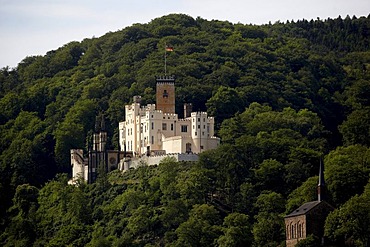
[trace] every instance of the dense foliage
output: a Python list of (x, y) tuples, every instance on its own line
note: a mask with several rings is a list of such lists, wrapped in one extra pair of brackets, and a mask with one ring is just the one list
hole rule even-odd
[[(352, 17), (270, 24), (259, 26), (197, 18), (176, 14), (155, 19), (147, 24), (137, 24), (101, 37), (70, 43), (43, 56), (26, 57), (16, 68), (1, 68), (0, 73), (0, 233), (0, 244), (5, 246), (276, 246), (284, 244), (283, 216), (305, 202), (315, 200), (319, 162), (324, 157), (329, 201), (335, 208), (326, 221), (325, 234), (332, 243), (340, 245), (345, 242), (354, 246), (366, 246), (370, 240), (370, 17)], [(202, 153), (197, 163), (177, 163), (170, 159), (165, 160), (157, 167), (144, 166), (122, 174), (118, 171), (101, 175), (96, 183), (87, 185), (82, 182), (79, 187), (66, 185), (71, 171), (69, 149), (85, 147), (94, 125), (95, 116), (103, 112), (106, 116), (110, 148), (117, 148), (117, 122), (124, 120), (124, 105), (130, 103), (133, 95), (141, 95), (144, 103), (155, 103), (155, 76), (164, 73), (164, 44), (172, 45), (175, 51), (167, 54), (167, 70), (176, 76), (176, 112), (181, 112), (182, 103), (191, 102), (194, 110), (206, 110), (216, 118), (217, 133), (222, 139), (222, 144), (215, 150)], [(311, 236), (299, 246), (314, 246), (318, 240)]]

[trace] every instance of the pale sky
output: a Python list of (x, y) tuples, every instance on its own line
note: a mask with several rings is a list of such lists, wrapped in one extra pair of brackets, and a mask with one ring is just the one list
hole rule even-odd
[(343, 19), (347, 16), (368, 16), (370, 12), (370, 0), (254, 0), (130, 0), (106, 0), (102, 1), (90, 0), (0, 0), (0, 68), (7, 66), (14, 67), (27, 56), (38, 55), (45, 55), (47, 51), (54, 50), (72, 41), (81, 41), (85, 38), (99, 37), (108, 32), (112, 32), (122, 29), (135, 23), (147, 23), (156, 18), (173, 13), (181, 13), (190, 15), (194, 18), (199, 17), (210, 20), (214, 19), (246, 24), (265, 24), (271, 22), (292, 20), (337, 18), (340, 14)]

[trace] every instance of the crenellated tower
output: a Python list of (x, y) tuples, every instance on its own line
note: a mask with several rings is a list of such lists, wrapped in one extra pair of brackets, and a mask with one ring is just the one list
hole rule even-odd
[(173, 76), (166, 76), (162, 77), (157, 77), (156, 80), (156, 110), (160, 110), (164, 113), (168, 113), (175, 114), (175, 77)]

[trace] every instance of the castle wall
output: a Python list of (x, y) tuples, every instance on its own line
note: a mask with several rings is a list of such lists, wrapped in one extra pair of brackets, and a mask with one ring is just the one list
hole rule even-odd
[(72, 149), (71, 151), (70, 149), (71, 157), (72, 172), (74, 179), (82, 178), (86, 180), (87, 180), (87, 176), (85, 176), (85, 160), (83, 156), (83, 150), (81, 149)]
[(198, 160), (199, 156), (196, 154), (176, 153), (178, 154), (168, 154), (160, 156), (144, 156), (140, 158), (135, 158), (127, 159), (125, 163), (123, 165), (119, 165), (124, 169), (124, 171), (141, 166), (143, 163), (151, 166), (154, 165), (159, 165), (162, 160), (167, 157), (171, 157), (175, 158), (176, 161), (189, 161), (194, 162)]

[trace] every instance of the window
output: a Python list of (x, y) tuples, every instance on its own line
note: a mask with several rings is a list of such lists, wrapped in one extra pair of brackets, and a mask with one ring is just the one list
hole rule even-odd
[(154, 122), (152, 122), (151, 124), (151, 128), (153, 131), (154, 127)]
[(174, 127), (172, 123), (171, 125), (171, 131), (173, 131), (173, 127)]
[(181, 132), (187, 132), (187, 125), (181, 125)]
[(294, 236), (294, 225), (291, 225), (291, 232), (290, 236), (291, 234), (291, 239), (292, 239), (296, 238)]
[(154, 136), (151, 136), (151, 144), (154, 144)]
[(191, 153), (192, 152), (191, 149), (191, 143), (186, 143), (186, 153)]
[(163, 98), (168, 98), (168, 94), (167, 90), (164, 90), (163, 94)]
[(198, 125), (198, 129), (200, 129), (200, 125)]
[(200, 118), (198, 118), (198, 122), (200, 122)]
[(289, 235), (290, 231), (289, 230), (289, 226), (286, 226), (286, 238), (289, 239), (290, 239), (290, 233)]
[(167, 124), (166, 123), (162, 123), (162, 130), (165, 130), (163, 131), (167, 130)]

